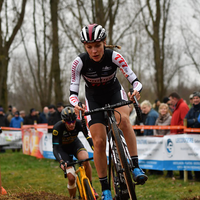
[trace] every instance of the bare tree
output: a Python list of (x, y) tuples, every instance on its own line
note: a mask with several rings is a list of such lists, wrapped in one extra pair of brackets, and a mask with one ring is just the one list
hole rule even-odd
[[(19, 8), (14, 5), (16, 4), (8, 5), (9, 1), (5, 0), (1, 0), (0, 3), (0, 9), (1, 15), (4, 15), (4, 21), (3, 18), (0, 18), (0, 103), (6, 110), (7, 108), (8, 97), (7, 84), (8, 69), (9, 59), (10, 49), (18, 32), (22, 25), (24, 17), (27, 0), (22, 0), (21, 2), (20, 11), (17, 9)], [(9, 17), (12, 11), (14, 18), (10, 21), (9, 22)], [(12, 8), (9, 7), (12, 6)]]
[[(36, 2), (36, 0), (32, 0), (32, 20), (30, 19), (27, 21), (31, 24), (33, 28), (32, 27), (33, 32), (31, 34), (31, 38), (33, 38), (34, 47), (28, 43), (28, 39), (30, 36), (30, 34), (26, 28), (20, 30), (21, 36), (23, 43), (25, 54), (28, 63), (28, 67), (31, 74), (27, 77), (33, 77), (29, 80), (26, 80), (28, 83), (31, 79), (32, 85), (31, 83), (29, 89), (32, 93), (28, 95), (36, 94), (38, 98), (35, 98), (35, 101), (38, 100), (37, 102), (40, 106), (40, 108), (50, 104), (52, 99), (52, 95), (53, 75), (52, 71), (50, 68), (51, 50), (52, 46), (51, 42), (52, 42), (51, 38), (50, 29), (50, 10), (47, 9), (49, 5), (44, 0)], [(22, 63), (20, 68), (27, 68)], [(18, 74), (23, 70), (19, 68)], [(29, 101), (29, 105), (34, 103)]]
[[(143, 23), (146, 31), (151, 39), (153, 44), (154, 65), (155, 75), (154, 74), (156, 85), (156, 92), (158, 99), (162, 99), (166, 92), (166, 87), (164, 77), (165, 60), (166, 56), (165, 51), (165, 44), (167, 25), (171, 3), (171, 0), (161, 0), (163, 1), (157, 0), (153, 1), (153, 2), (149, 0), (146, 0), (146, 8), (142, 10)], [(142, 2), (141, 0), (138, 0), (141, 9), (143, 7)]]
[(52, 75), (53, 73), (54, 83), (55, 100), (57, 103), (63, 101), (63, 96), (61, 80), (60, 75), (59, 55), (59, 46), (58, 27), (58, 7), (59, 1), (57, 0), (51, 0), (50, 3), (51, 13), (52, 31), (52, 54), (51, 71)]
[[(198, 33), (200, 28), (200, 25), (196, 30), (192, 30), (191, 25), (191, 24), (185, 21), (184, 22), (184, 26), (182, 23), (181, 29), (185, 44), (185, 51), (191, 62), (189, 65), (192, 66), (194, 66), (199, 74), (200, 74), (200, 66), (199, 62), (200, 62), (199, 58), (200, 48), (200, 38)], [(189, 3), (194, 12), (193, 15), (193, 19), (195, 23), (199, 25), (200, 17), (200, 2), (195, 0), (190, 0)]]

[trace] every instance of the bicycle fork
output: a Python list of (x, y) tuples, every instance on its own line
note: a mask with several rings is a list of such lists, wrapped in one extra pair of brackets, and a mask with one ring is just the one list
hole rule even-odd
[[(109, 162), (113, 163), (111, 168), (110, 170), (112, 174), (114, 183), (115, 190), (116, 196), (115, 195), (115, 200), (120, 200), (127, 199), (129, 198), (129, 194), (127, 189), (125, 179), (123, 174), (124, 170), (121, 165), (119, 156), (117, 152), (117, 148), (114, 140), (111, 136), (112, 135), (110, 131), (110, 137), (109, 135), (108, 138), (110, 146), (109, 153), (111, 158)], [(112, 158), (112, 161), (111, 160)]]
[(81, 199), (86, 200), (88, 199), (85, 186), (84, 184), (84, 180), (87, 179), (88, 181), (89, 186), (93, 195), (94, 199), (96, 199), (96, 198), (94, 194), (93, 189), (87, 176), (86, 175), (85, 169), (84, 166), (80, 166), (76, 171), (77, 176), (76, 180), (79, 191), (79, 192)]

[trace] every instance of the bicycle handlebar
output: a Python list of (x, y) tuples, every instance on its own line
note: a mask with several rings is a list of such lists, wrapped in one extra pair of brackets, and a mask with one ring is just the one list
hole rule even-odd
[[(132, 104), (132, 102), (134, 106), (138, 117), (138, 119), (141, 123), (142, 121), (142, 112), (139, 104), (136, 97), (134, 95), (134, 100), (135, 102), (128, 100), (130, 101), (123, 101), (115, 104), (104, 106), (106, 107), (98, 108), (85, 112), (85, 116), (95, 113), (104, 111), (113, 110), (116, 108), (126, 105)], [(130, 89), (131, 94), (133, 91), (133, 89)]]
[(73, 166), (77, 164), (81, 164), (80, 165), (84, 162), (88, 161), (93, 160), (93, 157), (92, 157), (90, 158), (89, 158), (81, 160), (74, 160), (73, 162), (67, 163), (67, 167)]

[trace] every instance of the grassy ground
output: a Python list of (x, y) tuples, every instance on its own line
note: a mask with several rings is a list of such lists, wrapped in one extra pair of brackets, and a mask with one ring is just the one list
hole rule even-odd
[[(9, 194), (13, 194), (25, 192), (33, 192), (38, 193), (42, 191), (55, 194), (60, 195), (68, 196), (67, 187), (67, 179), (64, 178), (64, 175), (60, 168), (59, 169), (58, 163), (53, 160), (47, 159), (38, 159), (34, 157), (23, 155), (22, 152), (14, 152), (8, 151), (5, 153), (0, 153), (0, 161), (1, 175), (2, 185), (6, 190)], [(153, 199), (153, 200), (158, 199), (158, 200), (163, 199), (177, 200), (186, 199), (200, 199), (200, 182), (196, 182), (192, 181), (185, 182), (182, 180), (165, 178), (165, 176), (161, 176), (151, 175), (148, 180), (146, 184), (142, 186), (136, 186), (136, 191), (138, 200)], [(97, 176), (95, 168), (92, 161), (91, 163), (93, 170), (93, 185), (96, 190), (98, 194), (101, 194), (100, 185)], [(178, 176), (178, 172), (174, 172), (177, 174), (174, 174)]]

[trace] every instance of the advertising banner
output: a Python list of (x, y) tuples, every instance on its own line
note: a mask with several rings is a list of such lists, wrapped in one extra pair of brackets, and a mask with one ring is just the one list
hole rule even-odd
[(0, 135), (0, 145), (4, 147), (4, 149), (16, 149), (21, 148), (22, 144), (22, 135), (20, 129), (19, 131), (17, 130), (3, 130), (1, 134)]
[(171, 170), (185, 170), (200, 171), (200, 135), (198, 134), (181, 134), (181, 135), (165, 136), (163, 140), (164, 147), (163, 156), (163, 163), (164, 169)]
[(143, 136), (135, 138), (137, 139), (137, 143), (138, 155), (139, 159), (140, 167), (144, 169), (163, 169), (163, 137), (154, 137)]
[(137, 142), (138, 152), (140, 167), (144, 169), (167, 170), (175, 170), (200, 171), (200, 134), (179, 134), (177, 135), (167, 135), (163, 137), (137, 137)]
[(43, 135), (47, 133), (47, 130), (48, 126), (46, 125), (31, 125), (33, 126), (28, 125), (24, 125), (22, 128), (23, 153), (29, 155), (34, 156), (38, 158), (43, 158)]

